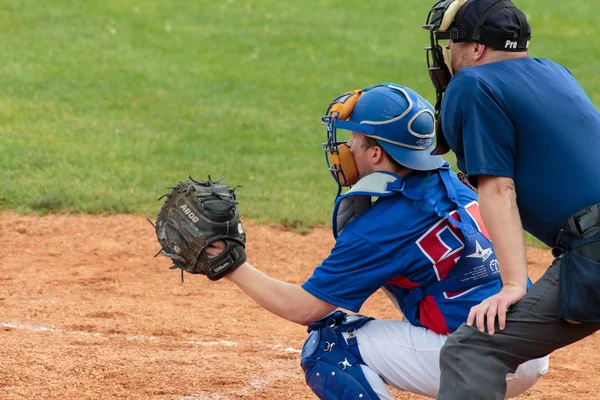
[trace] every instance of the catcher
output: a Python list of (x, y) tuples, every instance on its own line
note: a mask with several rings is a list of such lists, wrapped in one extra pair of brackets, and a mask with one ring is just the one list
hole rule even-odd
[[(501, 289), (501, 283), (496, 256), (481, 220), (475, 192), (459, 181), (442, 157), (430, 155), (434, 139), (434, 115), (432, 106), (411, 89), (395, 84), (382, 84), (344, 94), (333, 101), (322, 120), (327, 129), (327, 141), (324, 145), (329, 168), (338, 185), (338, 193), (333, 212), (333, 233), (337, 241), (330, 254), (301, 287), (271, 278), (245, 262), (244, 249), (245, 237), (240, 229), (233, 190), (218, 182), (207, 181), (191, 191), (193, 201), (173, 200), (184, 196), (179, 189), (171, 193), (157, 220), (157, 234), (165, 252), (177, 266), (189, 272), (204, 273), (213, 280), (225, 276), (265, 309), (287, 320), (308, 326), (309, 335), (302, 350), (301, 363), (309, 387), (320, 399), (392, 399), (386, 383), (401, 390), (436, 398), (439, 386), (439, 353), (449, 334), (466, 321), (470, 308)], [(377, 320), (357, 314), (347, 314), (337, 308), (358, 312), (365, 300), (381, 288), (404, 316), (404, 320)], [(508, 397), (514, 397), (531, 387), (548, 368), (548, 357), (529, 361), (507, 376)], [(219, 209), (222, 218), (213, 222), (214, 211), (205, 217), (206, 200), (197, 201), (198, 193), (213, 200), (212, 209)], [(339, 130), (352, 133), (348, 141), (338, 141)], [(210, 231), (209, 226), (215, 226), (215, 236), (199, 236)], [(352, 187), (341, 195), (342, 187)]]

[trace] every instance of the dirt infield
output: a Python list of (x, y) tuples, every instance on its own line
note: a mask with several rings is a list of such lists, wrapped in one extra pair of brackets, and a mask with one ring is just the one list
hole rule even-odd
[[(185, 283), (181, 283), (179, 272), (168, 270), (169, 262), (165, 257), (152, 258), (159, 249), (152, 228), (144, 218), (132, 216), (70, 216), (24, 217), (9, 213), (0, 214), (0, 399), (92, 399), (109, 398), (132, 399), (315, 399), (305, 384), (299, 365), (299, 352), (305, 337), (305, 328), (283, 320), (263, 310), (228, 281), (210, 282), (202, 276), (186, 275)], [(303, 236), (276, 227), (245, 223), (249, 239), (247, 252), (251, 263), (274, 277), (301, 284), (330, 250), (334, 240), (328, 230), (316, 229)], [(520, 399), (600, 399), (600, 380), (598, 376), (600, 336), (596, 335), (553, 354), (549, 373)], [(361, 312), (379, 318), (399, 318), (385, 295), (378, 293), (366, 303)], [(548, 251), (530, 248), (528, 255), (533, 279), (537, 279), (550, 263)], [(398, 399), (425, 399), (420, 396), (394, 392)]]

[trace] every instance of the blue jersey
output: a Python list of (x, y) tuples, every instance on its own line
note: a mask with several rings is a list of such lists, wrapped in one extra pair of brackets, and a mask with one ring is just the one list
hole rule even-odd
[[(308, 292), (329, 303), (357, 313), (366, 299), (382, 287), (396, 307), (403, 311), (406, 296), (413, 288), (422, 287), (445, 278), (453, 268), (462, 253), (464, 242), (462, 232), (445, 218), (440, 218), (430, 203), (435, 202), (438, 209), (450, 213), (450, 217), (459, 220), (455, 205), (447, 198), (445, 187), (438, 173), (414, 171), (405, 180), (407, 186), (427, 193), (428, 202), (411, 200), (402, 194), (379, 198), (366, 212), (346, 225), (329, 255), (302, 286)], [(413, 325), (426, 327), (438, 333), (450, 333), (466, 321), (470, 308), (500, 290), (502, 282), (498, 279), (458, 293), (442, 293), (425, 297), (421, 302), (417, 313), (403, 313)], [(482, 225), (475, 193), (457, 180), (456, 175), (451, 173), (451, 184), (456, 190), (459, 203), (465, 205), (467, 211), (478, 229)], [(484, 253), (492, 249), (477, 249)]]
[(444, 135), (457, 157), (458, 167), (472, 178), (478, 175), (510, 177), (514, 180), (518, 205), (524, 229), (549, 246), (554, 246), (557, 234), (570, 215), (583, 208), (600, 202), (600, 115), (583, 90), (567, 69), (549, 60), (525, 57), (517, 59), (492, 63), (470, 68), (462, 68), (451, 80), (442, 102), (442, 118)]

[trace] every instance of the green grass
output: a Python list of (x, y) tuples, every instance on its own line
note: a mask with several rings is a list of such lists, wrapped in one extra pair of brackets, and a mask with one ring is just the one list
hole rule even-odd
[[(161, 205), (155, 201), (169, 186), (191, 174), (196, 178), (227, 176), (227, 183), (244, 185), (238, 192), (243, 217), (280, 223), (301, 229), (317, 224), (328, 224), (336, 187), (325, 167), (320, 145), (326, 136), (319, 119), (331, 99), (347, 90), (390, 81), (410, 86), (433, 102), (435, 95), (426, 71), (424, 49), (429, 37), (421, 28), (431, 3), (421, 0), (391, 1), (325, 0), (301, 2), (265, 0), (165, 1), (102, 0), (72, 1), (0, 0), (0, 41), (0, 208), (25, 213), (71, 212), (90, 213), (135, 213), (153, 217)], [(529, 0), (520, 4), (533, 24), (532, 55), (552, 58), (570, 68), (597, 105), (600, 101), (600, 84), (596, 78), (600, 48), (589, 45), (600, 32), (589, 0), (555, 1)]]

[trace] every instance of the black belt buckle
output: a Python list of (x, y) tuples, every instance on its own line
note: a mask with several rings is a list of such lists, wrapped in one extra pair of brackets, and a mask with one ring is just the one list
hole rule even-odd
[(586, 208), (578, 212), (570, 218), (569, 225), (579, 237), (583, 237), (593, 229), (600, 227), (600, 209), (598, 204), (591, 206)]
[(584, 215), (577, 217), (573, 217), (574, 226), (579, 236), (583, 236), (585, 229), (586, 228), (582, 227), (582, 220), (583, 220), (585, 215)]

